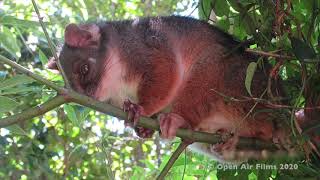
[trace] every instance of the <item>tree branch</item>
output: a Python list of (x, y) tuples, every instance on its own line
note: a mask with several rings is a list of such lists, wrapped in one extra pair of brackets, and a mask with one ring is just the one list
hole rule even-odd
[[(96, 100), (92, 98), (78, 93), (70, 89), (66, 89), (57, 85), (38, 75), (33, 73), (27, 69), (8, 59), (0, 55), (0, 62), (7, 64), (15, 68), (19, 71), (57, 91), (61, 96), (58, 96), (54, 101), (50, 100), (46, 103), (41, 106), (41, 113), (47, 112), (56, 107), (52, 105), (53, 101), (58, 107), (58, 103), (61, 103), (74, 102), (79, 104), (121, 119), (127, 119), (127, 113), (120, 109), (109, 104), (102, 102)], [(188, 129), (178, 129), (176, 135), (181, 138), (185, 140), (189, 140), (195, 142), (201, 142), (205, 143), (214, 144), (221, 142), (221, 135), (213, 134), (210, 133), (193, 131)], [(253, 138), (246, 138), (242, 137), (237, 146), (240, 149), (247, 149), (248, 147), (256, 149), (266, 149), (270, 151), (275, 151), (279, 149), (270, 141), (268, 142)], [(21, 119), (21, 117), (27, 117), (29, 119), (38, 115), (32, 110), (38, 107), (35, 107), (22, 113), (2, 119), (0, 119), (0, 122), (9, 118), (11, 123), (3, 123), (2, 127), (8, 126), (23, 120), (27, 119), (27, 118)], [(158, 121), (151, 118), (141, 117), (136, 125), (139, 126), (144, 127), (159, 131), (160, 130)]]
[(17, 114), (1, 119), (0, 120), (0, 128), (8, 126), (15, 124), (19, 122), (23, 122), (24, 121), (41, 115), (63, 104), (67, 102), (66, 101), (64, 97), (58, 95), (58, 96), (55, 97), (42, 104), (32, 108), (26, 110), (21, 113)]
[(39, 82), (55, 90), (59, 93), (63, 93), (63, 88), (62, 88), (54, 83), (32, 72), (26, 68), (5, 57), (1, 55), (0, 56), (0, 62), (1, 62), (15, 68), (22, 73), (23, 73)]

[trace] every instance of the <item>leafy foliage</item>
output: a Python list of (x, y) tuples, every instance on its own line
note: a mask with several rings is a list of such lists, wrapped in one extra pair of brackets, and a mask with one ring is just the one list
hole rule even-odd
[[(280, 67), (278, 71), (286, 92), (290, 98), (289, 104), (296, 107), (304, 107), (307, 103), (310, 93), (305, 93), (305, 87), (316, 90), (311, 94), (319, 95), (319, 20), (319, 0), (302, 1), (294, 0), (284, 1), (239, 0), (202, 0), (191, 3), (181, 0), (154, 1), (156, 0), (126, 1), (79, 0), (71, 1), (67, 0), (49, 1), (38, 0), (37, 2), (51, 37), (58, 46), (62, 43), (63, 30), (66, 24), (73, 22), (96, 21), (97, 19), (106, 20), (123, 19), (138, 16), (166, 15), (183, 12), (187, 6), (198, 4), (199, 17), (217, 25), (222, 29), (234, 35), (241, 40), (253, 40), (252, 48), (270, 52), (277, 52), (295, 57), (289, 60), (269, 58), (269, 62), (275, 67)], [(151, 140), (138, 139), (131, 130), (124, 127), (123, 122), (111, 117), (74, 104), (68, 104), (44, 115), (9, 127), (0, 129), (0, 179), (114, 179), (153, 179), (164, 166), (170, 156), (170, 152), (176, 148), (176, 142), (171, 147), (160, 141), (158, 135)], [(61, 77), (47, 70), (45, 66), (51, 54), (47, 43), (34, 12), (31, 2), (21, 0), (17, 1), (3, 0), (0, 4), (0, 54), (16, 61), (35, 72), (61, 85), (62, 81)], [(307, 163), (298, 159), (276, 159), (265, 161), (251, 161), (249, 165), (263, 164), (274, 165), (276, 169), (261, 169), (257, 168), (241, 169), (224, 169), (217, 163), (203, 156), (187, 151), (175, 163), (168, 175), (168, 179), (188, 179), (295, 179), (301, 177), (316, 177), (319, 169), (319, 162)], [(17, 75), (16, 69), (0, 64), (0, 117), (5, 117), (37, 105), (54, 96), (55, 92), (23, 75)], [(246, 81), (246, 87), (250, 93), (251, 82), (257, 63), (249, 65)], [(297, 165), (298, 169), (280, 168), (283, 163)], [(319, 105), (316, 101), (313, 105)]]

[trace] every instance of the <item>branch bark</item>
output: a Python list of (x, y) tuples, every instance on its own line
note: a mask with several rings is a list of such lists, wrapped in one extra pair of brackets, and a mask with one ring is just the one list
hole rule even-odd
[[(127, 113), (120, 109), (109, 104), (102, 102), (96, 100), (92, 98), (78, 93), (70, 89), (63, 88), (36, 74), (23, 67), (16, 63), (0, 55), (0, 62), (7, 64), (15, 68), (19, 71), (57, 91), (59, 95), (45, 103), (40, 106), (42, 108), (36, 107), (32, 108), (23, 112), (19, 114), (4, 118), (0, 120), (0, 127), (5, 127), (19, 122), (25, 120), (30, 119), (44, 113), (49, 111), (62, 104), (70, 102), (74, 102), (79, 104), (121, 119), (127, 119)], [(177, 136), (185, 140), (189, 140), (195, 142), (201, 142), (205, 143), (214, 144), (221, 142), (221, 135), (202, 132), (193, 131), (188, 129), (177, 129)], [(268, 142), (253, 138), (241, 138), (237, 147), (240, 149), (245, 149), (249, 147), (256, 149), (265, 149), (271, 151), (275, 151), (279, 149), (271, 142), (272, 141)], [(151, 118), (141, 117), (137, 125), (138, 126), (144, 127), (159, 131), (160, 130), (158, 121)]]

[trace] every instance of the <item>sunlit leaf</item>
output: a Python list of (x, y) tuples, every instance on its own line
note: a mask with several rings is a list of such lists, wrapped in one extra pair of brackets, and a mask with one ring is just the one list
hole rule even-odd
[(209, 18), (212, 8), (212, 0), (200, 0), (199, 2), (198, 13), (199, 11), (199, 16), (202, 20), (203, 19), (207, 20)]
[(7, 51), (13, 56), (16, 58), (19, 58), (21, 54), (20, 53), (20, 48), (17, 43), (16, 39), (13, 34), (10, 30), (10, 29), (4, 26), (3, 25), (1, 29), (0, 27), (0, 47), (4, 48)]
[(79, 126), (78, 118), (77, 118), (75, 110), (72, 105), (65, 104), (64, 107), (64, 109), (68, 118), (68, 119), (74, 124), (72, 125)]
[(20, 103), (18, 103), (12, 99), (7, 97), (1, 96), (0, 97), (0, 113), (7, 112), (15, 109), (19, 104)]
[(44, 67), (48, 62), (48, 59), (44, 53), (40, 50), (39, 51), (39, 59), (41, 62)]
[(217, 26), (218, 26), (227, 32), (230, 26), (230, 21), (227, 19), (223, 19), (217, 22)]
[(226, 0), (214, 0), (213, 3), (213, 7), (214, 11), (217, 16), (221, 16), (225, 15), (225, 16), (229, 14), (230, 8)]
[(78, 127), (74, 127), (76, 126), (72, 127), (72, 132), (71, 137), (77, 137), (75, 136), (79, 135), (80, 132), (80, 128)]
[(2, 90), (13, 87), (19, 85), (24, 84), (28, 84), (34, 82), (35, 80), (25, 75), (17, 75), (9, 79), (5, 80), (1, 82), (0, 83), (0, 90)]
[(41, 25), (38, 23), (40, 22), (34, 21), (19, 19), (13, 16), (9, 16), (7, 15), (5, 16), (0, 16), (0, 20), (1, 24), (6, 25), (10, 25), (24, 28), (28, 27), (26, 28), (36, 28)]
[(93, 111), (89, 108), (83, 107), (82, 106), (80, 110), (80, 107), (78, 111), (79, 113), (78, 118), (78, 122), (81, 124), (87, 117), (89, 115), (90, 111)]
[(257, 63), (256, 62), (252, 62), (248, 65), (247, 69), (245, 82), (245, 86), (247, 91), (250, 95), (251, 96), (252, 96), (251, 89), (251, 85), (253, 77), (257, 67)]
[(22, 86), (24, 87), (10, 88), (6, 89), (0, 92), (0, 95), (10, 95), (15, 94), (26, 93), (35, 92), (39, 92), (43, 89), (39, 87), (30, 87)]

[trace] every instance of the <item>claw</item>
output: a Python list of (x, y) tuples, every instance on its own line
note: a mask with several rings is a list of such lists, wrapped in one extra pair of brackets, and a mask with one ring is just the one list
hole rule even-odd
[(130, 124), (131, 123), (133, 122), (133, 126), (135, 127), (136, 126), (143, 111), (143, 107), (139, 105), (133, 103), (129, 100), (125, 100), (123, 104), (123, 111), (128, 113), (128, 117), (127, 118)]
[(139, 137), (144, 138), (150, 138), (154, 134), (154, 130), (142, 127), (136, 127), (139, 121), (140, 117), (143, 113), (143, 107), (139, 105), (133, 103), (129, 100), (125, 100), (123, 104), (123, 111), (128, 113), (126, 124), (129, 124), (129, 126), (133, 126), (136, 133)]

